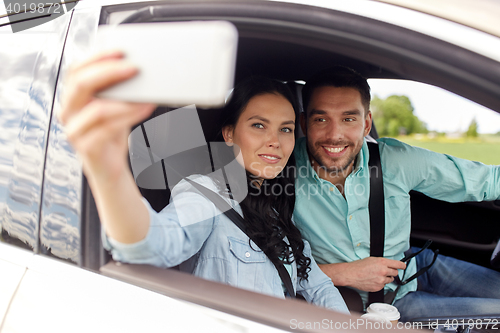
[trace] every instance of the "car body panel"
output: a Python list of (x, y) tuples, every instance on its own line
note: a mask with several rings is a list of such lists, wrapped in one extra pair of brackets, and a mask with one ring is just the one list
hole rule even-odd
[(416, 31), (468, 49), (496, 60), (500, 61), (500, 42), (498, 38), (482, 31), (435, 16), (401, 7), (369, 0), (353, 0), (349, 1), (335, 0), (316, 0), (312, 1), (298, 0), (271, 0), (328, 8), (363, 16), (406, 28), (412, 31)]
[[(38, 228), (41, 193), (47, 135), (60, 59), (66, 33), (69, 23), (70, 15), (64, 15), (59, 18), (37, 27), (26, 33), (44, 41), (32, 43), (40, 47), (32, 50), (35, 54), (25, 53), (16, 60), (17, 64), (12, 64), (6, 67), (8, 76), (10, 67), (17, 73), (16, 68), (22, 68), (26, 61), (31, 62), (30, 57), (35, 57), (32, 65), (27, 67), (32, 69), (23, 80), (27, 86), (24, 91), (15, 91), (24, 102), (22, 108), (12, 109), (2, 107), (2, 113), (7, 113), (6, 117), (1, 119), (8, 119), (13, 115), (12, 124), (3, 149), (6, 156), (2, 160), (5, 170), (3, 183), (5, 196), (5, 204), (1, 213), (2, 219), (2, 236), (20, 240), (37, 251), (38, 247)], [(10, 85), (5, 80), (3, 84)]]
[(500, 37), (500, 27), (498, 24), (498, 18), (500, 14), (500, 5), (498, 1), (492, 0), (442, 0), (438, 1), (428, 0), (375, 0), (423, 12), (429, 14), (447, 19), (494, 35)]
[[(279, 332), (279, 330), (225, 314), (213, 312), (192, 304), (177, 300), (122, 282), (43, 256), (32, 256), (25, 269), (18, 265), (15, 274), (10, 274), (10, 293), (15, 288), (15, 296), (11, 302), (0, 329), (1, 333), (22, 332), (129, 332), (224, 332)], [(0, 244), (0, 250), (12, 252), (24, 250), (14, 249), (5, 249), (11, 245)], [(5, 262), (0, 256), (0, 268), (12, 264)], [(17, 286), (18, 280), (14, 277), (22, 276), (21, 282)]]
[[(73, 149), (67, 140), (61, 124), (57, 121), (56, 116), (61, 107), (61, 96), (64, 92), (63, 75), (59, 75), (49, 136), (49, 144), (47, 150), (46, 165), (44, 177), (44, 192), (42, 200), (41, 231), (40, 237), (44, 252), (60, 258), (69, 260), (78, 264), (82, 264), (82, 243), (88, 240), (81, 237), (82, 231), (81, 221), (83, 192), (82, 187), (83, 182), (81, 170), (81, 163), (78, 159)], [(60, 66), (61, 74), (68, 69), (69, 64), (78, 62), (89, 55), (90, 46), (97, 30), (100, 8), (80, 9), (78, 6), (72, 14), (72, 23), (65, 40), (64, 54)]]
[(32, 252), (2, 243), (0, 243), (0, 273), (1, 271), (0, 277), (0, 329), (11, 302), (20, 283), (26, 271), (28, 265), (34, 255)]

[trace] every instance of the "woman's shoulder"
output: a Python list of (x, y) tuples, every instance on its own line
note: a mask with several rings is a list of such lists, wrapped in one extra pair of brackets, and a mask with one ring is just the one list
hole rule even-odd
[[(189, 198), (199, 203), (207, 204), (214, 207), (218, 206), (213, 202), (214, 198), (210, 194), (200, 192), (200, 189), (196, 187), (195, 183), (202, 186), (220, 197), (229, 204), (229, 206), (237, 210), (241, 215), (238, 202), (231, 199), (226, 191), (221, 191), (220, 186), (212, 177), (204, 175), (196, 174), (185, 178), (172, 188), (171, 198), (171, 202), (181, 198)], [(222, 207), (217, 207), (220, 211)], [(227, 210), (227, 208), (222, 210), (223, 211)]]
[(193, 192), (199, 193), (194, 187), (191, 182), (194, 182), (198, 184), (203, 186), (208, 189), (215, 192), (219, 192), (218, 187), (214, 180), (210, 177), (205, 175), (196, 174), (187, 177), (183, 179), (177, 184), (176, 184), (172, 190), (172, 197), (180, 193), (184, 193), (188, 191)]

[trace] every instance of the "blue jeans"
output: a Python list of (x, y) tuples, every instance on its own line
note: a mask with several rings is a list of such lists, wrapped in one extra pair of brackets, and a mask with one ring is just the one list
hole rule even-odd
[[(409, 321), (418, 318), (440, 317), (470, 315), (500, 315), (500, 272), (486, 268), (450, 257), (439, 255), (433, 266), (425, 273), (418, 277), (418, 291), (409, 293), (394, 303), (402, 315), (400, 321)], [(417, 270), (431, 263), (434, 255), (432, 251), (427, 249), (413, 259), (417, 261)], [(418, 248), (411, 248), (415, 253)]]

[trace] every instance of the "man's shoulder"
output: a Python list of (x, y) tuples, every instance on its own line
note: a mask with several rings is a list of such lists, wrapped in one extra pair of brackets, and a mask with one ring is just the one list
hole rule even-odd
[(426, 150), (418, 147), (412, 146), (394, 138), (383, 137), (376, 140), (379, 145), (379, 149), (381, 153), (382, 158), (401, 158), (410, 156)]
[(380, 138), (376, 140), (379, 144), (379, 148), (381, 157), (382, 167), (384, 174), (388, 174), (392, 177), (397, 177), (392, 180), (402, 179), (398, 175), (406, 177), (412, 174), (419, 174), (426, 169), (432, 164), (438, 166), (441, 164), (444, 155), (430, 151), (426, 149), (410, 145), (394, 138)]
[(381, 147), (387, 147), (404, 148), (409, 145), (401, 141), (394, 138), (386, 137), (381, 137), (383, 138), (379, 138), (376, 140), (379, 145), (381, 145)]

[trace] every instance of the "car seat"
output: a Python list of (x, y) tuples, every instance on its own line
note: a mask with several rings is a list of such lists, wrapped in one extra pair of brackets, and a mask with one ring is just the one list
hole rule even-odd
[[(193, 156), (198, 156), (208, 153), (206, 143), (215, 141), (218, 134), (218, 129), (217, 125), (222, 109), (196, 109), (200, 127), (196, 127), (198, 124), (190, 124), (194, 131), (202, 131), (202, 135), (204, 139), (204, 143), (197, 147), (192, 148), (184, 152), (179, 152), (172, 156), (160, 159), (151, 157), (154, 153), (154, 146), (162, 145), (165, 147), (175, 145), (176, 142), (162, 142), (163, 137), (170, 141), (178, 139), (164, 134), (169, 126), (167, 118), (161, 116), (177, 109), (166, 107), (158, 107), (148, 119), (132, 128), (132, 133), (138, 134), (135, 138), (139, 137), (140, 143), (145, 144), (149, 151), (149, 157), (144, 154), (138, 153), (139, 148), (132, 143), (133, 135), (129, 138), (129, 165), (134, 174), (134, 158), (139, 158), (150, 164), (141, 171), (144, 171), (149, 168), (148, 172), (156, 174), (155, 182), (162, 180), (162, 184), (151, 186), (145, 186), (145, 182), (141, 182), (143, 175), (135, 174), (134, 175), (140, 191), (144, 198), (146, 198), (154, 210), (158, 212), (162, 210), (169, 202), (170, 198), (170, 190), (179, 181), (184, 177), (190, 174), (200, 173), (205, 174), (214, 170), (207, 170), (211, 163), (185, 163), (187, 159)], [(167, 176), (164, 169), (169, 167), (176, 169)], [(177, 177), (174, 175), (181, 169), (186, 169)]]

